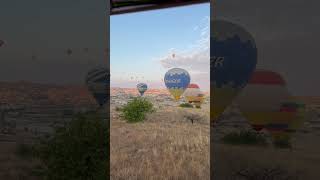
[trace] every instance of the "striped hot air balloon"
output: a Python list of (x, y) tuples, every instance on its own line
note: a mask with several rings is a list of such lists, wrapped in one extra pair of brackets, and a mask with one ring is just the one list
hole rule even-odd
[(167, 88), (175, 100), (179, 100), (182, 94), (183, 94), (190, 82), (190, 77), (189, 73), (185, 70), (180, 68), (174, 68), (172, 69), (171, 69), (165, 74), (164, 79), (165, 84)]
[(86, 82), (88, 89), (92, 94), (95, 99), (100, 106), (101, 107), (107, 102), (109, 98), (108, 89), (108, 85), (110, 78), (108, 69), (104, 67), (98, 67), (93, 69), (88, 72), (86, 78)]
[(287, 100), (290, 96), (290, 95), (286, 87), (286, 83), (284, 79), (277, 73), (272, 71), (259, 69), (255, 71), (252, 76), (247, 85), (235, 100), (238, 105), (242, 113), (248, 120), (251, 125), (255, 130), (259, 131), (264, 128), (267, 128), (270, 132), (281, 131), (288, 128), (288, 123), (293, 117), (293, 115), (287, 112), (283, 112), (279, 111), (281, 107), (283, 102)]
[(199, 86), (196, 84), (189, 84), (183, 95), (184, 95), (186, 101), (190, 103), (192, 103), (198, 95), (199, 94), (201, 93)]
[(201, 107), (202, 102), (203, 104), (204, 99), (204, 95), (200, 90), (199, 86), (196, 84), (189, 84), (183, 95), (184, 95), (185, 100), (190, 103), (194, 103), (196, 106), (197, 107)]
[(147, 84), (143, 83), (139, 83), (138, 85), (137, 83), (137, 88), (141, 96), (143, 96), (144, 92), (146, 91), (148, 87), (147, 88)]
[(306, 114), (305, 104), (302, 103), (295, 99), (292, 98), (282, 104), (280, 111), (282, 112), (293, 113), (294, 115), (294, 117), (289, 123), (287, 131), (290, 133), (293, 133), (297, 131), (303, 124), (305, 120), (305, 112)]

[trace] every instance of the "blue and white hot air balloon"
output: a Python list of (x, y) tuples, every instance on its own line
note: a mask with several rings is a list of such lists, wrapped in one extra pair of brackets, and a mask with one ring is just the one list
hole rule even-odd
[(232, 101), (240, 91), (248, 82), (254, 71), (257, 63), (257, 50), (255, 42), (250, 33), (249, 33), (239, 25), (223, 20), (213, 20), (212, 23), (210, 42), (210, 56), (211, 65), (210, 76), (213, 93), (214, 105), (212, 106), (211, 114), (214, 119), (219, 116)]
[(179, 100), (181, 96), (188, 86), (190, 82), (190, 77), (189, 73), (185, 70), (180, 68), (175, 68), (171, 69), (165, 74), (164, 81), (167, 88), (171, 94), (175, 99), (175, 100)]
[(102, 67), (98, 67), (91, 70), (87, 73), (86, 79), (86, 83), (89, 90), (92, 94), (95, 99), (100, 106), (101, 107), (108, 101), (109, 97), (108, 89), (108, 85), (110, 78), (108, 68)]
[(138, 85), (137, 83), (137, 88), (141, 96), (143, 96), (144, 92), (146, 91), (148, 87), (147, 88), (147, 84), (143, 83), (139, 83)]

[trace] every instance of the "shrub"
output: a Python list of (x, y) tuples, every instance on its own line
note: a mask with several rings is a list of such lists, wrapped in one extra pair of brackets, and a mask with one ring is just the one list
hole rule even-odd
[(109, 175), (109, 122), (102, 120), (103, 118), (93, 113), (87, 113), (85, 114), (78, 114), (67, 124), (63, 127), (56, 128), (52, 136), (41, 140), (41, 143), (35, 146), (36, 156), (40, 159), (42, 166), (41, 172), (39, 171), (35, 174), (42, 174), (44, 179), (53, 180), (57, 179), (64, 180), (69, 180), (106, 179)]
[(280, 138), (278, 139), (274, 139), (273, 141), (273, 145), (277, 148), (292, 148), (292, 146), (290, 140), (286, 138)]
[(138, 98), (134, 98), (125, 105), (122, 109), (122, 113), (123, 117), (128, 121), (126, 122), (139, 122), (145, 120), (146, 114), (154, 111), (152, 103), (146, 99), (141, 97), (136, 97)]
[(187, 108), (193, 108), (193, 105), (189, 103), (183, 103), (179, 105), (180, 107)]
[(265, 137), (263, 135), (256, 132), (247, 130), (242, 130), (244, 131), (236, 132), (232, 132), (226, 135), (222, 138), (222, 141), (227, 144), (231, 144), (238, 145), (242, 144), (249, 145), (267, 145), (267, 141)]

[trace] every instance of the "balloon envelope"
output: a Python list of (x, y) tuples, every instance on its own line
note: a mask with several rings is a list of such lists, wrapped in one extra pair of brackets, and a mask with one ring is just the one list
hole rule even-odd
[(189, 84), (183, 95), (184, 95), (186, 101), (190, 103), (194, 101), (194, 100), (201, 92), (199, 86), (196, 84)]
[(97, 67), (88, 72), (86, 78), (86, 83), (89, 90), (92, 94), (93, 96), (96, 100), (99, 105), (102, 106), (107, 102), (109, 97), (108, 90), (108, 85), (110, 77), (109, 76), (109, 72), (107, 68), (103, 67)]
[(302, 126), (305, 121), (305, 117), (306, 111), (305, 104), (302, 103), (295, 99), (291, 98), (286, 102), (282, 104), (280, 111), (294, 114), (294, 115), (293, 119), (289, 122), (288, 127), (288, 132), (290, 132), (292, 133), (297, 131)]
[(251, 76), (255, 68), (257, 61), (257, 49), (253, 37), (244, 29), (240, 26), (230, 22), (222, 20), (212, 20), (213, 27), (211, 30), (210, 45), (211, 43), (210, 51), (211, 71), (210, 69), (211, 88), (213, 91), (213, 106), (211, 106), (211, 117), (214, 119), (220, 115), (233, 100), (240, 91), (247, 83)]
[(264, 128), (271, 130), (281, 129), (282, 130), (288, 127), (289, 121), (293, 118), (293, 114), (285, 112), (281, 112), (280, 110), (282, 103), (288, 99), (290, 95), (286, 87), (286, 83), (282, 77), (277, 73), (272, 71), (259, 69), (254, 72), (249, 82), (239, 95), (235, 100), (239, 107), (242, 113), (248, 120), (250, 124), (254, 129), (258, 131)]
[(199, 86), (196, 84), (189, 84), (183, 95), (184, 95), (186, 101), (190, 103), (194, 103), (197, 107), (200, 107), (204, 100), (204, 95), (200, 90)]
[(175, 100), (179, 100), (182, 94), (183, 94), (190, 82), (190, 77), (189, 73), (185, 70), (180, 68), (175, 68), (171, 69), (165, 74), (164, 81), (167, 88)]
[(147, 84), (143, 83), (139, 83), (138, 85), (137, 83), (137, 88), (141, 96), (143, 96), (144, 92), (146, 91), (148, 87), (147, 88)]

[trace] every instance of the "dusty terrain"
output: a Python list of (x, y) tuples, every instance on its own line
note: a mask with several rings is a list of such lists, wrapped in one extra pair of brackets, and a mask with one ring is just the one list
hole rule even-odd
[[(279, 173), (279, 175), (281, 170), (286, 176), (292, 176), (288, 179), (299, 179), (318, 180), (320, 176), (319, 168), (320, 162), (320, 132), (318, 127), (320, 123), (319, 113), (309, 116), (303, 127), (296, 133), (292, 135), (292, 149), (283, 149), (275, 148), (271, 143), (266, 147), (239, 145), (233, 145), (223, 144), (219, 139), (225, 134), (231, 131), (249, 128), (247, 121), (236, 112), (229, 112), (229, 117), (227, 114), (224, 119), (213, 128), (211, 130), (212, 139), (211, 144), (211, 154), (213, 157), (213, 161), (211, 165), (213, 169), (214, 178), (219, 179), (245, 179), (239, 177), (235, 178), (235, 173), (247, 170), (251, 171), (251, 175), (257, 169), (265, 171), (271, 171), (266, 174)], [(278, 176), (276, 179), (282, 180)], [(272, 141), (269, 136), (269, 141)]]
[[(146, 180), (181, 179), (190, 180), (199, 179), (204, 180), (209, 179), (210, 174), (209, 141), (209, 103), (201, 109), (194, 109), (182, 108), (171, 106), (158, 108), (156, 112), (149, 115), (145, 121), (140, 123), (128, 124), (119, 116), (119, 112), (114, 110), (115, 106), (111, 107), (111, 125), (110, 141), (111, 152), (110, 150), (111, 179), (116, 180), (121, 179), (131, 180), (129, 179)], [(190, 118), (194, 118), (194, 123), (191, 122)]]

